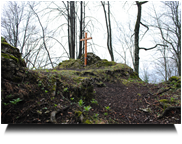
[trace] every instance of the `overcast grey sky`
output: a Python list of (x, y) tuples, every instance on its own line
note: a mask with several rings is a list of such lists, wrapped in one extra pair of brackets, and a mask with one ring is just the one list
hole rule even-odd
[[(102, 59), (106, 59), (111, 60), (109, 53), (107, 49), (107, 39), (106, 32), (107, 34), (104, 13), (100, 1), (86, 1), (87, 6), (86, 7), (86, 23), (91, 19), (92, 21), (87, 28), (91, 33), (88, 33), (88, 37), (92, 37), (92, 40), (88, 40), (88, 52), (92, 52), (92, 47), (96, 55), (100, 56)], [(112, 17), (111, 18), (112, 33), (114, 50), (122, 55), (123, 53), (122, 47), (117, 38), (121, 38), (122, 32), (118, 30), (118, 26), (122, 28), (127, 34), (131, 36), (134, 32), (134, 28), (136, 20), (137, 14), (137, 6), (135, 5), (135, 1), (110, 1)], [(151, 74), (155, 68), (153, 65), (154, 57), (156, 58), (158, 55), (155, 50), (148, 51), (140, 50), (140, 76), (142, 76), (142, 71), (143, 67), (147, 68)], [(160, 1), (150, 1), (142, 6), (142, 22), (151, 20), (150, 16), (153, 12), (152, 7), (153, 4), (158, 12), (162, 10)], [(140, 47), (144, 47), (148, 48), (153, 46), (156, 44), (152, 41), (154, 40), (153, 34), (154, 32), (151, 28), (140, 42)], [(44, 27), (47, 26), (49, 30), (57, 28), (61, 24), (67, 21), (62, 17), (53, 21), (50, 20), (50, 24), (46, 26), (46, 22), (48, 17), (46, 16), (40, 18), (42, 22)], [(67, 47), (67, 26), (65, 25), (60, 33), (56, 35), (56, 38), (59, 39), (64, 46)], [(60, 56), (64, 51), (59, 44), (55, 44), (53, 48), (51, 48), (51, 56)], [(131, 56), (128, 50), (127, 53), (127, 64), (133, 68)], [(123, 59), (114, 51), (114, 55), (116, 62), (123, 63)], [(37, 10), (39, 11), (49, 4), (50, 2), (43, 1), (41, 7)], [(146, 29), (141, 26), (140, 30), (140, 34), (144, 33)], [(58, 13), (50, 13), (49, 18), (53, 17)], [(57, 4), (61, 4), (61, 1), (56, 1)], [(90, 47), (90, 42), (96, 44), (91, 46)], [(4, 1), (1, 1), (1, 6), (3, 6)], [(79, 37), (77, 35), (77, 42), (79, 41)], [(55, 7), (53, 4), (49, 7)], [(40, 17), (43, 14), (38, 13)], [(68, 59), (64, 57), (62, 60)], [(79, 7), (79, 3), (76, 5)], [(128, 29), (130, 24), (130, 30)], [(78, 10), (78, 16), (79, 14), (79, 9)]]

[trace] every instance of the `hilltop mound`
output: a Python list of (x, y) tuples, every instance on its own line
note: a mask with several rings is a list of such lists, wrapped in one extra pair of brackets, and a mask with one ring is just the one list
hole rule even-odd
[(84, 123), (88, 124), (95, 123), (103, 124), (108, 123), (131, 124), (136, 123), (181, 123), (181, 119), (180, 115), (181, 109), (180, 105), (181, 103), (181, 77), (171, 77), (168, 82), (155, 85), (144, 83), (132, 69), (127, 65), (101, 59), (93, 53), (88, 53), (88, 65), (84, 68), (84, 55), (82, 55), (81, 59), (74, 60), (72, 59), (61, 62), (58, 66), (53, 69), (45, 69), (31, 70), (27, 68), (25, 63), (20, 54), (18, 49), (13, 47), (6, 42), (4, 38), (1, 38), (1, 61), (2, 65), (1, 90), (2, 114), (2, 123), (62, 123), (73, 124)]
[(80, 59), (75, 60), (75, 59), (66, 60), (60, 63), (59, 64), (56, 68), (57, 69), (66, 69), (70, 68), (75, 69), (85, 69), (98, 68), (111, 66), (116, 65), (116, 63), (112, 61), (109, 61), (105, 59), (99, 59), (101, 58), (92, 53), (88, 53), (87, 56), (87, 65), (85, 68), (84, 63), (84, 54), (82, 55)]

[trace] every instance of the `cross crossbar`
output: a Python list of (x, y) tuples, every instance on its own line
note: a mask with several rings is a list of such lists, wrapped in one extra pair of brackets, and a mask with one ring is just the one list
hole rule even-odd
[(87, 38), (87, 33), (85, 33), (85, 38), (84, 39), (80, 39), (80, 41), (85, 41), (85, 53), (84, 64), (86, 67), (87, 63), (87, 40), (92, 39), (92, 37)]

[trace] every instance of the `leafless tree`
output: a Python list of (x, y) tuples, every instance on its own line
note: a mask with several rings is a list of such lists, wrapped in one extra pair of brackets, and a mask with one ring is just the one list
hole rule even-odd
[[(106, 14), (106, 11), (105, 4), (106, 6), (105, 2), (101, 1), (101, 3), (103, 7), (105, 18), (106, 25), (107, 31), (107, 46), (109, 53), (111, 57), (111, 60), (114, 61), (114, 57), (112, 43), (112, 34), (111, 27), (110, 12), (110, 5), (108, 0), (108, 5), (107, 3), (108, 7), (108, 11)], [(107, 14), (108, 12), (108, 16)]]
[[(79, 23), (80, 21), (80, 27), (79, 31), (80, 31), (79, 39), (83, 39), (81, 38), (84, 36), (85, 26), (85, 1), (83, 2), (82, 0), (80, 3), (80, 18)], [(77, 58), (81, 58), (82, 54), (83, 54), (84, 42), (85, 41), (79, 41), (79, 53)]]
[(5, 3), (3, 9), (1, 25), (2, 29), (1, 33), (4, 38), (13, 46), (19, 48), (20, 52), (25, 60), (27, 67), (31, 66), (30, 65), (30, 64), (34, 66), (32, 58), (34, 57), (34, 54), (38, 51), (37, 46), (38, 46), (40, 41), (39, 32), (40, 29), (38, 29), (34, 19), (35, 18), (33, 13), (29, 6), (29, 3), (33, 8), (36, 4), (36, 2), (24, 2), (10, 1)]
[(29, 9), (26, 2), (8, 1), (7, 3), (3, 9), (2, 18), (1, 20), (2, 34), (5, 38), (12, 46), (17, 47), (19, 48), (21, 53), (23, 53), (23, 50), (26, 44), (26, 43), (31, 36), (36, 34), (37, 33), (36, 26), (31, 24), (32, 14), (29, 10)]
[(139, 36), (140, 28), (140, 24), (145, 27), (147, 28), (147, 30), (144, 34), (143, 37), (149, 29), (149, 27), (141, 22), (141, 15), (142, 9), (142, 5), (148, 2), (149, 1), (144, 1), (142, 2), (136, 1), (136, 4), (138, 9), (137, 18), (135, 26), (134, 33), (135, 38), (134, 39), (135, 50), (134, 54), (135, 52), (134, 56), (135, 54), (134, 65), (134, 69), (139, 75), (139, 58), (140, 60), (139, 54), (139, 50), (143, 49), (144, 50), (151, 50), (157, 47), (158, 46), (166, 46), (168, 45), (158, 44), (157, 44), (153, 47), (149, 48), (139, 47)]
[[(2, 27), (4, 31), (3, 33), (5, 38), (9, 43), (15, 47), (19, 46), (18, 45), (18, 40), (20, 32), (20, 23), (22, 23), (23, 19), (23, 18), (25, 3), (20, 3), (13, 1), (14, 2), (10, 1), (9, 1), (7, 5), (6, 4), (7, 8), (5, 9), (3, 9), (2, 19), (1, 23), (1, 27)], [(6, 35), (4, 34), (7, 33)]]
[[(155, 70), (158, 75), (163, 78), (163, 80), (167, 81), (170, 77), (174, 75), (178, 75), (177, 68), (173, 59), (170, 59), (174, 56), (173, 55), (170, 51), (168, 47), (161, 47), (159, 48), (158, 48), (156, 52), (158, 56), (157, 59), (156, 59), (154, 55), (153, 57), (155, 60), (154, 62), (155, 66)], [(167, 42), (163, 40), (162, 40), (164, 45), (167, 45)]]
[(164, 3), (166, 9), (168, 9), (168, 11), (167, 13), (163, 13), (160, 15), (158, 15), (154, 7), (155, 16), (154, 18), (157, 24), (152, 26), (155, 27), (160, 31), (160, 33), (162, 40), (163, 41), (168, 45), (168, 49), (167, 50), (171, 52), (172, 56), (169, 58), (173, 60), (176, 65), (176, 66), (178, 69), (178, 75), (181, 76), (181, 12), (180, 5), (179, 1), (172, 1), (170, 2), (163, 2), (163, 5)]
[[(49, 9), (50, 11), (46, 13), (49, 14), (53, 12), (58, 12), (58, 15), (55, 15), (54, 20), (59, 19), (62, 17), (64, 17), (64, 23), (57, 27), (54, 33), (58, 33), (61, 27), (63, 30), (63, 32), (66, 25), (67, 27), (67, 35), (65, 35), (63, 36), (67, 38), (68, 48), (68, 52), (66, 52), (68, 55), (69, 60), (70, 58), (74, 59), (76, 58), (80, 58), (81, 56), (84, 52), (84, 46), (83, 42), (79, 41), (78, 38), (81, 39), (83, 38), (85, 30), (86, 32), (86, 29), (89, 34), (89, 31), (87, 27), (90, 27), (92, 20), (88, 20), (88, 22), (85, 21), (86, 18), (85, 13), (86, 5), (84, 1), (77, 2), (75, 1), (69, 1), (65, 2), (63, 1), (62, 3), (50, 2), (52, 3), (48, 5), (46, 9)], [(51, 36), (56, 42), (61, 43), (60, 40), (53, 36)], [(79, 32), (79, 37), (77, 34), (77, 28)], [(78, 15), (79, 13), (78, 8), (80, 8), (80, 15)], [(65, 51), (67, 49), (63, 47)], [(55, 6), (50, 6), (52, 4)], [(77, 49), (77, 44), (79, 48)], [(77, 4), (80, 3), (80, 5)], [(64, 28), (62, 28), (63, 26)], [(78, 40), (78, 44), (77, 42)]]
[(124, 63), (128, 65), (132, 65), (132, 63), (134, 67), (134, 53), (133, 55), (134, 42), (132, 38), (131, 39), (131, 35), (133, 31), (133, 29), (131, 27), (131, 22), (128, 22), (127, 25), (128, 30), (126, 33), (126, 27), (120, 23), (118, 24), (116, 21), (117, 27), (117, 32), (119, 33), (115, 34), (115, 37), (113, 37), (114, 42), (117, 46), (117, 48), (119, 44), (119, 48), (118, 49), (114, 49), (114, 52), (118, 54), (121, 58), (123, 62)]
[[(48, 7), (48, 9), (52, 10), (48, 13), (55, 11), (58, 11), (59, 13), (59, 15), (56, 15), (55, 19), (60, 18), (62, 16), (64, 16), (66, 23), (65, 23), (60, 26), (59, 27), (60, 28), (65, 25), (67, 26), (67, 30), (68, 48), (68, 52), (65, 52), (69, 54), (68, 57), (74, 59), (75, 59), (75, 53), (77, 53), (76, 49), (77, 43), (77, 23), (76, 18), (77, 20), (78, 16), (76, 9), (76, 3), (78, 2), (72, 1), (67, 1), (67, 3), (66, 4), (63, 0), (62, 4), (59, 5), (54, 2), (52, 2), (57, 8), (53, 7), (55, 8)], [(83, 2), (81, 0), (80, 5), (80, 14), (81, 18), (79, 19), (80, 29), (80, 37), (84, 36), (83, 35), (83, 32), (85, 28), (83, 22), (85, 18), (84, 15), (85, 4), (82, 4), (86, 2)], [(82, 53), (82, 43), (78, 42), (80, 43), (79, 46), (78, 58), (81, 57)], [(58, 39), (55, 38), (53, 39), (60, 43)], [(55, 32), (54, 33), (58, 31), (58, 28), (57, 28)]]
[(73, 1), (67, 1), (67, 8), (68, 24), (68, 38), (69, 48), (70, 58), (75, 59), (75, 27), (76, 29), (75, 25), (75, 21), (76, 17), (75, 12), (75, 2)]
[(42, 34), (43, 44), (48, 56), (49, 60), (51, 64), (52, 68), (54, 68), (54, 66), (52, 62), (50, 54), (46, 44), (45, 35), (44, 28), (38, 15), (35, 11), (31, 5), (29, 5), (32, 10), (36, 16), (40, 25), (42, 30)]

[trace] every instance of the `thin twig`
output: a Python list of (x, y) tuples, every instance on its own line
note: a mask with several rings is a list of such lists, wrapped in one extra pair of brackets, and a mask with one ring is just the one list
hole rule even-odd
[(148, 102), (147, 101), (144, 97), (145, 102), (150, 105), (152, 105)]
[(148, 117), (143, 121), (145, 122), (150, 118)]

